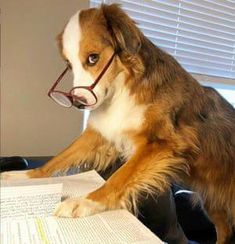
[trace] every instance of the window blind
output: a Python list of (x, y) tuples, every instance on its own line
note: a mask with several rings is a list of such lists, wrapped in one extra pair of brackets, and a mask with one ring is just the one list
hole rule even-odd
[(206, 81), (208, 81), (208, 77), (223, 77), (224, 84), (228, 79), (228, 83), (235, 86), (235, 0), (150, 0), (146, 1), (142, 0), (108, 0), (104, 1), (98, 0), (91, 0), (91, 6), (98, 6), (101, 2), (110, 3), (119, 3), (122, 7), (137, 23), (140, 28), (149, 39), (155, 44), (173, 55), (181, 64), (186, 70), (192, 73), (206, 75)]

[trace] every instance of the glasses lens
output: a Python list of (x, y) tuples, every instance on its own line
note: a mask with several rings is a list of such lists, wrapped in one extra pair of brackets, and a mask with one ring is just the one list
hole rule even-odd
[(58, 92), (52, 92), (50, 95), (53, 100), (59, 104), (65, 107), (70, 107), (72, 106), (72, 102), (71, 101), (67, 96), (62, 93)]
[(75, 88), (73, 91), (74, 96), (76, 101), (84, 105), (90, 106), (95, 104), (97, 101), (95, 95), (89, 90), (85, 88)]

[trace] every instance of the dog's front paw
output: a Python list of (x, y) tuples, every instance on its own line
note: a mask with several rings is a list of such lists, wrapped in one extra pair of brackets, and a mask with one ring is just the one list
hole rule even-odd
[(100, 203), (90, 200), (86, 198), (70, 198), (72, 199), (68, 199), (59, 204), (54, 213), (55, 216), (60, 217), (74, 217), (72, 218), (78, 217), (82, 217), (92, 215), (101, 212), (105, 210), (105, 206)]

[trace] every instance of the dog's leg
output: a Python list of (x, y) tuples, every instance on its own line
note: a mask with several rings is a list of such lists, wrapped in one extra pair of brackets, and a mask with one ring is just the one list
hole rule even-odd
[(86, 198), (80, 199), (70, 199), (66, 200), (59, 205), (55, 212), (55, 216), (72, 217), (79, 217), (93, 214), (108, 209), (126, 208), (129, 209), (137, 210), (137, 201), (140, 193), (144, 191), (151, 193), (156, 189), (163, 192), (170, 184), (171, 177), (172, 178), (176, 179), (179, 172), (187, 171), (187, 168), (183, 159), (174, 157), (172, 152), (166, 148), (158, 152), (158, 146), (154, 145), (149, 145), (145, 147), (142, 147), (120, 168), (113, 174), (101, 188), (89, 194)]
[(211, 209), (209, 206), (209, 204), (205, 204), (205, 209), (206, 209), (209, 216), (216, 228), (217, 240), (216, 244), (229, 244), (232, 233), (232, 227), (229, 222), (229, 220), (227, 214), (224, 210)]
[(48, 177), (54, 174), (55, 172), (67, 170), (70, 166), (77, 166), (81, 165), (86, 162), (92, 162), (96, 168), (101, 169), (106, 166), (117, 157), (117, 153), (113, 148), (101, 135), (91, 128), (87, 128), (80, 137), (65, 150), (57, 156), (50, 160), (46, 164), (39, 168), (30, 170), (22, 171), (12, 171), (6, 172), (1, 174), (1, 179), (7, 179), (5, 180), (16, 179), (31, 178)]

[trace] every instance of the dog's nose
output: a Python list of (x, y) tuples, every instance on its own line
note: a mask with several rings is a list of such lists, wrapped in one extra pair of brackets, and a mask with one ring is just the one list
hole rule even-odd
[(86, 106), (82, 104), (78, 101), (73, 101), (73, 106), (79, 109), (84, 109), (85, 107)]

